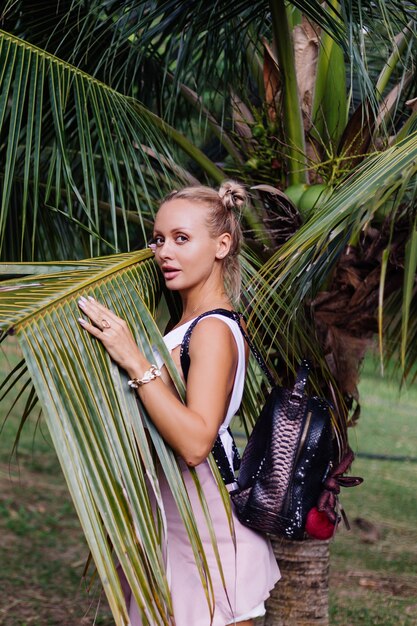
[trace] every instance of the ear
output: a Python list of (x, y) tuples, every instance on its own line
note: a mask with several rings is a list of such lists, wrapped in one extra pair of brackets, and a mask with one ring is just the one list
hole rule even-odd
[(229, 252), (231, 247), (231, 237), (230, 233), (224, 233), (217, 237), (217, 248), (215, 258), (220, 260), (225, 258)]

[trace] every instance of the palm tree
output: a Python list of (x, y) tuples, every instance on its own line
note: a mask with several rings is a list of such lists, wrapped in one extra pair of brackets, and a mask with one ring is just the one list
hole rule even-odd
[[(347, 426), (359, 417), (357, 382), (360, 363), (375, 334), (379, 338), (381, 362), (397, 356), (404, 376), (415, 376), (417, 231), (415, 206), (416, 134), (417, 109), (414, 97), (415, 8), (412, 2), (329, 3), (274, 0), (205, 3), (200, 0), (154, 2), (139, 0), (37, 2), (36, 8), (27, 0), (5, 1), (1, 10), (0, 57), (1, 251), (5, 274), (31, 274), (30, 282), (47, 280), (34, 275), (53, 270), (51, 291), (34, 299), (40, 307), (66, 301), (84, 285), (78, 271), (95, 272), (99, 284), (103, 263), (117, 268), (117, 260), (81, 261), (77, 270), (67, 261), (145, 247), (157, 201), (171, 186), (198, 181), (214, 183), (233, 175), (253, 188), (252, 206), (242, 217), (246, 231), (244, 302), (256, 343), (268, 347), (268, 359), (284, 382), (301, 355), (311, 354), (319, 365), (316, 384), (335, 402), (335, 428), (341, 457), (347, 447)], [(124, 613), (114, 577), (106, 578), (108, 563), (101, 554), (94, 557), (101, 577), (111, 582), (107, 592), (115, 617)], [(21, 334), (37, 317), (37, 309), (28, 313), (22, 287), (22, 309), (8, 318)], [(169, 614), (169, 600), (154, 551), (151, 564)], [(40, 381), (36, 387), (33, 350), (24, 353), (39, 396), (43, 395)], [(106, 528), (121, 559), (120, 527)], [(243, 419), (250, 423), (250, 410), (258, 396), (255, 388), (244, 406)], [(59, 291), (63, 275), (68, 282), (69, 293)], [(140, 600), (153, 607), (152, 590)], [(155, 307), (149, 293), (144, 299), (152, 313)], [(145, 562), (134, 561), (139, 572), (147, 571)], [(147, 345), (146, 334), (138, 330), (138, 340)], [(44, 262), (58, 259), (63, 265), (45, 266)], [(141, 300), (135, 297), (131, 304), (134, 313)], [(165, 455), (163, 443), (157, 442), (158, 453)], [(157, 292), (157, 278), (149, 282)], [(32, 263), (22, 268), (18, 260)], [(39, 290), (28, 286), (31, 295)]]

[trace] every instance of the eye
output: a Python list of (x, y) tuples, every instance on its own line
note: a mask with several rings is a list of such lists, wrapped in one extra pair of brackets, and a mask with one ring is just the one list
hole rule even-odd
[(158, 247), (162, 246), (164, 242), (164, 238), (160, 236), (155, 236), (152, 242), (153, 243)]
[(176, 242), (180, 244), (184, 243), (188, 241), (188, 237), (186, 235), (180, 234), (176, 236)]

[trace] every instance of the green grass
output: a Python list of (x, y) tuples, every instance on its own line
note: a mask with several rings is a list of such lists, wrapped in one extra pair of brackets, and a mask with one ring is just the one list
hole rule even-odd
[[(352, 474), (362, 476), (365, 482), (359, 487), (342, 490), (341, 499), (351, 524), (351, 530), (339, 529), (331, 548), (331, 574), (330, 613), (332, 626), (414, 626), (417, 622), (417, 499), (414, 491), (417, 481), (417, 462), (381, 460), (358, 457), (353, 464)], [(417, 388), (408, 388), (399, 395), (397, 382), (381, 378), (372, 363), (368, 362), (364, 370), (360, 386), (362, 414), (356, 427), (350, 431), (351, 446), (358, 453), (380, 454), (389, 457), (417, 457)], [(358, 519), (367, 521), (372, 532), (366, 533), (360, 530)]]

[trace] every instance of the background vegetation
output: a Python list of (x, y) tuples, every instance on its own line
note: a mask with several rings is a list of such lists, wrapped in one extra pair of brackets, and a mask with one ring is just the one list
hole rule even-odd
[[(396, 382), (382, 379), (375, 360), (368, 359), (361, 377), (360, 390), (363, 403), (363, 414), (356, 428), (349, 433), (352, 446), (361, 455), (355, 460), (355, 471), (366, 480), (358, 489), (343, 491), (342, 500), (352, 527), (351, 532), (341, 529), (332, 545), (331, 555), (330, 622), (331, 626), (413, 626), (417, 612), (417, 530), (414, 522), (417, 512), (417, 503), (414, 492), (417, 481), (417, 458), (415, 444), (417, 429), (415, 417), (417, 408), (417, 388), (411, 386), (400, 394)], [(385, 458), (368, 458), (378, 454)]]

